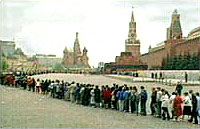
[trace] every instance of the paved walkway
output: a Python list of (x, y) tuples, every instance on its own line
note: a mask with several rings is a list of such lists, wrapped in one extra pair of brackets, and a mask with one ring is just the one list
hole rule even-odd
[[(158, 118), (150, 116), (137, 116), (134, 114), (125, 113), (117, 111), (105, 109), (86, 107), (61, 100), (53, 99), (48, 96), (45, 96), (31, 92), (22, 90), (18, 88), (12, 88), (0, 86), (0, 126), (4, 128), (67, 128), (198, 128), (198, 126), (187, 122), (182, 122), (164, 121)], [(50, 74), (52, 75), (41, 75), (36, 77), (43, 78), (50, 78), (54, 79), (59, 78), (64, 80), (73, 81), (80, 81), (90, 83), (99, 84), (110, 84), (115, 83), (122, 84), (126, 83), (130, 86), (132, 83), (114, 79), (108, 78), (103, 76), (79, 75)], [(154, 83), (144, 84), (140, 83), (134, 85), (144, 85), (149, 91)], [(167, 88), (172, 89), (171, 86)]]

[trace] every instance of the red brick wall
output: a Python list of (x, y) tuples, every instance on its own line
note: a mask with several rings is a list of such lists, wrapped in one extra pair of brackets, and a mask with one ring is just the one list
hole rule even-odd
[(179, 55), (184, 53), (188, 53), (192, 55), (195, 53), (196, 54), (198, 54), (200, 50), (200, 41), (196, 40), (197, 41), (188, 41), (178, 40), (174, 40), (172, 41), (168, 41), (165, 43), (165, 47), (166, 48), (162, 49), (140, 56), (140, 59), (142, 62), (147, 64), (149, 69), (153, 68), (151, 67), (156, 67), (156, 66), (160, 67), (162, 66), (162, 62), (164, 58), (167, 58), (167, 54), (169, 58), (173, 56)]

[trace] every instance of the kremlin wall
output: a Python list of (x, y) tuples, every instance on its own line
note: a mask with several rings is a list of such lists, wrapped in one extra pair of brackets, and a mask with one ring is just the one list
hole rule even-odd
[(131, 16), (131, 20), (129, 24), (129, 31), (128, 38), (125, 42), (125, 52), (121, 52), (121, 55), (116, 57), (115, 62), (105, 63), (104, 72), (107, 73), (113, 73), (128, 72), (142, 70), (199, 70), (200, 66), (199, 67), (200, 53), (200, 27), (194, 29), (189, 33), (187, 37), (183, 37), (182, 34), (182, 30), (181, 26), (180, 15), (177, 11), (178, 10), (174, 10), (171, 20), (171, 24), (169, 28), (167, 28), (166, 36), (166, 40), (161, 43), (157, 44), (157, 46), (153, 48), (152, 49), (150, 45), (148, 53), (142, 54), (140, 54), (140, 42), (137, 38), (136, 29), (136, 23), (135, 21), (133, 11)]

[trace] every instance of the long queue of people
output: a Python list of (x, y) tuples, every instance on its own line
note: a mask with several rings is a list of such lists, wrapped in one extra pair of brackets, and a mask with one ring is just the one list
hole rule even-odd
[(193, 93), (193, 90), (189, 90), (189, 92), (184, 92), (183, 96), (181, 96), (181, 92), (179, 90), (178, 85), (176, 89), (171, 95), (170, 95), (168, 91), (159, 87), (155, 88), (152, 88), (151, 101), (150, 105), (151, 111), (151, 115), (152, 115), (156, 117), (161, 118), (164, 120), (168, 120), (173, 119), (177, 121), (181, 121), (185, 119), (185, 116), (188, 116), (188, 122), (193, 122), (194, 120), (194, 124), (200, 124), (200, 97), (199, 92)]
[[(101, 108), (112, 109), (117, 110), (123, 112), (134, 113), (137, 115), (147, 116), (147, 99), (149, 99), (148, 94), (144, 86), (140, 86), (139, 88), (135, 86), (128, 86), (125, 84), (121, 86), (117, 84), (113, 84), (112, 86), (104, 85), (100, 86), (92, 84), (87, 84), (71, 82), (71, 83), (58, 80), (50, 80), (46, 79), (46, 80), (35, 79), (30, 77), (26, 77), (17, 85), (25, 89), (35, 92), (39, 94), (49, 95), (53, 98), (62, 99), (74, 103), (86, 106), (90, 106), (96, 108)], [(187, 114), (189, 123), (194, 121), (194, 124), (200, 124), (200, 97), (199, 92), (194, 93), (193, 90), (186, 92), (182, 95), (182, 90), (183, 88), (181, 84), (177, 84), (175, 91), (170, 94), (167, 90), (160, 87), (152, 88), (150, 103), (151, 115), (158, 118), (162, 118), (164, 120), (171, 120), (179, 121), (184, 120)]]

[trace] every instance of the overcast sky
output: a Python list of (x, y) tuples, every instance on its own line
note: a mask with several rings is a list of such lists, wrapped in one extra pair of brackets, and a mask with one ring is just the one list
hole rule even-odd
[(17, 46), (22, 48), (23, 51), (28, 55), (37, 53), (46, 54), (55, 54), (60, 57), (63, 57), (63, 51), (65, 47), (72, 48), (75, 40), (75, 33), (79, 31), (79, 40), (82, 50), (85, 46), (88, 50), (89, 62), (91, 66), (97, 66), (99, 62), (111, 62), (115, 60), (115, 56), (119, 56), (121, 52), (125, 50), (125, 40), (128, 36), (128, 26), (131, 18), (132, 6), (134, 6), (134, 14), (137, 25), (137, 37), (141, 42), (141, 53), (146, 53), (150, 44), (153, 47), (166, 39), (166, 28), (170, 26), (171, 22), (171, 16), (174, 10), (177, 9), (180, 16), (183, 34), (186, 37), (191, 30), (199, 26), (200, 26), (200, 0), (1, 0), (0, 13), (1, 17), (0, 40), (11, 40), (15, 39)]

